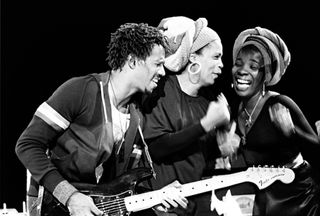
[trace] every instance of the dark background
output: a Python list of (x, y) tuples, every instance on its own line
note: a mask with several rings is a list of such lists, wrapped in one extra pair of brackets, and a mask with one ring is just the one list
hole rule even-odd
[[(8, 208), (15, 208), (22, 212), (22, 203), (25, 199), (26, 181), (26, 171), (16, 156), (14, 150), (15, 144), (20, 134), (27, 125), (37, 107), (50, 96), (56, 88), (70, 77), (106, 71), (105, 52), (110, 33), (115, 31), (118, 26), (126, 22), (145, 22), (155, 26), (165, 17), (183, 15), (195, 19), (202, 17), (206, 17), (210, 26), (221, 36), (224, 49), (223, 61), (225, 66), (216, 86), (232, 100), (229, 76), (231, 68), (233, 42), (238, 34), (243, 30), (257, 26), (268, 28), (279, 34), (286, 43), (292, 55), (292, 62), (280, 83), (272, 89), (288, 95), (298, 104), (313, 127), (316, 120), (320, 119), (319, 110), (319, 92), (320, 87), (319, 68), (319, 13), (316, 6), (304, 2), (279, 5), (280, 0), (275, 2), (267, 1), (261, 3), (245, 1), (235, 2), (199, 1), (188, 2), (165, 1), (104, 1), (104, 3), (83, 2), (33, 1), (23, 1), (7, 0), (1, 2), (1, 107), (0, 180), (0, 205), (5, 202)], [(311, 149), (309, 153), (316, 158), (317, 154)]]

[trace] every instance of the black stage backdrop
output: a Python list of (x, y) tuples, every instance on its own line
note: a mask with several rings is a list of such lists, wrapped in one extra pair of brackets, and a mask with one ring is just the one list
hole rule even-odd
[[(319, 86), (320, 82), (319, 73), (319, 41), (318, 37), (319, 15), (315, 5), (308, 5), (307, 2), (291, 3), (279, 5), (280, 1), (260, 3), (245, 1), (233, 1), (220, 3), (216, 1), (185, 1), (180, 3), (175, 1), (106, 1), (97, 3), (80, 1), (76, 2), (66, 1), (30, 1), (2, 0), (1, 11), (1, 113), (0, 174), (0, 205), (5, 202), (8, 208), (15, 208), (22, 212), (22, 203), (25, 199), (26, 191), (26, 171), (15, 155), (14, 148), (19, 135), (27, 125), (37, 107), (50, 96), (56, 88), (70, 77), (106, 71), (105, 54), (105, 49), (111, 33), (121, 24), (128, 22), (145, 22), (156, 26), (163, 17), (184, 15), (194, 19), (201, 17), (207, 17), (210, 26), (221, 36), (224, 47), (224, 54), (223, 59), (224, 65), (223, 74), (216, 83), (216, 88), (225, 93), (231, 101), (233, 96), (230, 87), (230, 76), (233, 42), (240, 31), (257, 26), (266, 27), (278, 33), (286, 42), (292, 55), (292, 62), (282, 80), (273, 90), (289, 95), (294, 99), (303, 111), (313, 127), (316, 120), (320, 119), (319, 110)], [(316, 152), (312, 148), (310, 155), (316, 157)]]

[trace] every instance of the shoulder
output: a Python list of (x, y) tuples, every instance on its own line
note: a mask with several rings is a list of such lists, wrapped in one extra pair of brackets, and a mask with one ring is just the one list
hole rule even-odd
[(49, 98), (47, 101), (50, 105), (58, 109), (58, 107), (63, 107), (60, 109), (64, 109), (66, 107), (71, 106), (75, 108), (76, 106), (80, 106), (83, 100), (83, 98), (95, 98), (99, 90), (99, 87), (95, 78), (91, 74), (83, 76), (73, 77), (69, 79), (59, 86)]
[(64, 87), (68, 87), (73, 88), (85, 85), (89, 85), (90, 84), (97, 83), (96, 74), (88, 74), (88, 75), (73, 77), (64, 82), (61, 86)]
[(269, 99), (268, 98), (268, 103), (271, 105), (278, 103), (279, 103), (288, 108), (292, 110), (293, 109), (298, 109), (299, 111), (299, 106), (297, 104), (292, 98), (287, 95), (276, 93), (274, 95), (273, 93)]
[(270, 91), (270, 99), (268, 99), (274, 103), (280, 103), (284, 105), (289, 104), (295, 104), (295, 101), (290, 97), (286, 95), (282, 94), (272, 91)]
[(83, 93), (86, 91), (91, 92), (98, 89), (99, 88), (97, 80), (94, 75), (96, 74), (89, 74), (83, 76), (73, 77), (67, 80), (62, 84), (58, 87), (54, 94), (79, 94)]
[(149, 113), (153, 110), (153, 108), (157, 106), (161, 106), (169, 101), (172, 101), (172, 99), (177, 91), (174, 89), (177, 88), (177, 78), (173, 75), (168, 75), (164, 77), (159, 80), (157, 88), (151, 93), (151, 94), (143, 96), (142, 104), (144, 112)]

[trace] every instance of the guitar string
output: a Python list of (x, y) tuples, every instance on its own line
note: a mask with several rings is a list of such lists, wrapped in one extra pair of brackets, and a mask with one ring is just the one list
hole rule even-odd
[[(98, 203), (95, 205), (99, 208), (100, 207), (102, 207), (103, 210), (109, 210), (106, 212), (110, 213), (113, 210), (118, 211), (120, 207), (121, 210), (126, 210), (125, 203), (124, 204), (124, 200), (122, 197), (122, 199), (118, 199), (112, 202), (108, 201), (110, 202), (104, 202)], [(120, 200), (120, 202), (118, 201)]]
[(112, 201), (100, 202), (97, 204), (103, 204), (108, 203), (106, 204), (110, 203), (112, 204), (115, 203), (119, 203), (119, 201), (122, 202), (125, 200), (122, 198), (119, 199), (117, 199)]
[(96, 205), (97, 207), (101, 207), (110, 208), (111, 205), (111, 207), (116, 206), (122, 206), (120, 205), (125, 206), (125, 204), (123, 203), (119, 204), (121, 203), (118, 204), (114, 204), (107, 206), (109, 205), (99, 204), (101, 205)]
[(108, 215), (114, 213), (119, 213), (119, 211), (122, 212), (127, 212), (126, 208), (117, 208), (113, 209), (105, 211), (105, 209), (102, 209), (104, 213), (107, 213)]
[[(120, 205), (114, 205), (110, 207), (104, 206), (103, 205), (103, 209), (113, 210), (111, 209), (113, 208), (114, 209), (115, 206), (117, 210), (119, 207), (122, 208), (126, 206), (124, 204)], [(98, 208), (100, 207), (98, 206), (97, 206)]]
[(111, 209), (101, 208), (103, 209), (99, 208), (99, 209), (103, 211), (105, 213), (110, 214), (115, 213), (119, 213), (119, 211), (126, 212), (127, 210), (127, 209), (123, 207), (117, 208), (119, 207)]
[(118, 205), (124, 203), (123, 200), (120, 204), (120, 202), (114, 203), (116, 202), (110, 203), (112, 202), (101, 202), (96, 205), (104, 205), (105, 206), (116, 205), (114, 204)]
[(97, 203), (97, 207), (106, 207), (110, 208), (111, 205), (111, 207), (114, 206), (120, 206), (125, 204), (123, 203), (112, 203), (114, 204), (107, 203), (107, 205), (103, 204), (99, 204), (99, 206)]

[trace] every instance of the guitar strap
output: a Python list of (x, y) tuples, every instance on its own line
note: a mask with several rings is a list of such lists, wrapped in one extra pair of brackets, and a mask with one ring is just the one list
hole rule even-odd
[(142, 131), (141, 127), (139, 124), (138, 128), (142, 141), (144, 145), (145, 155), (146, 153), (147, 160), (152, 171), (154, 179), (156, 179), (156, 173), (153, 166), (153, 162), (150, 155), (148, 148), (148, 146), (145, 141)]
[(134, 168), (133, 162), (132, 159), (133, 155), (133, 151), (134, 151), (138, 152), (138, 153), (135, 158), (138, 162), (140, 160), (138, 148), (138, 145), (134, 144), (138, 126), (140, 123), (140, 118), (136, 109), (133, 104), (130, 104), (129, 108), (130, 110), (130, 123), (127, 131), (125, 135), (125, 139), (123, 147), (125, 147), (124, 154), (129, 156), (129, 158), (126, 162), (125, 166), (123, 170), (124, 171)]
[(39, 185), (38, 192), (38, 196), (33, 198), (29, 197), (27, 198), (29, 198), (28, 202), (30, 203), (30, 206), (28, 206), (28, 215), (31, 216), (41, 216), (41, 212), (43, 201), (44, 191), (44, 187), (41, 185)]
[[(132, 169), (138, 167), (138, 164), (141, 158), (143, 151), (143, 149), (147, 159), (147, 161), (152, 171), (154, 178), (156, 178), (156, 174), (153, 167), (153, 162), (150, 155), (148, 148), (148, 146), (145, 141), (142, 131), (140, 123), (140, 119), (138, 115), (138, 124), (137, 126), (140, 137), (142, 141), (143, 146), (137, 145), (139, 144), (134, 144), (133, 147), (132, 151), (129, 158), (127, 166), (127, 170)], [(126, 137), (134, 137), (134, 134), (129, 135), (131, 134), (129, 133), (136, 133), (136, 130), (128, 130), (127, 133)], [(126, 139), (125, 143), (127, 141)]]
[(36, 208), (37, 215), (41, 216), (41, 209), (42, 209), (41, 207), (43, 199), (44, 191), (44, 187), (41, 185), (39, 185), (38, 197), (37, 210)]

